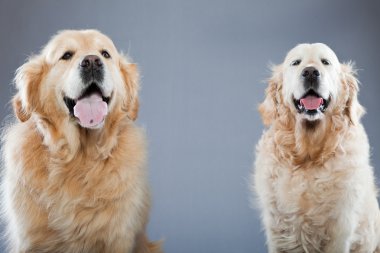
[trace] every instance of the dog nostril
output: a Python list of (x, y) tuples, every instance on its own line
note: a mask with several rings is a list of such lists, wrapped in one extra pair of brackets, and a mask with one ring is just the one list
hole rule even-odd
[(96, 60), (95, 58), (95, 62), (96, 66), (101, 67), (103, 64), (101, 60), (99, 59), (101, 58), (97, 58)]
[(320, 72), (318, 70), (314, 70), (313, 73), (313, 75), (318, 77), (319, 75), (320, 77)]
[(309, 73), (306, 69), (304, 72), (303, 70), (302, 76), (305, 77), (309, 76)]
[(90, 61), (89, 60), (85, 58), (80, 64), (81, 67), (84, 68), (88, 68), (90, 65)]

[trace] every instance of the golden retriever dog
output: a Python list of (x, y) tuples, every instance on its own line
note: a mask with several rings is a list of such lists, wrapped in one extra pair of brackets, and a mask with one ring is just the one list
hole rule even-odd
[(98, 252), (117, 253), (142, 253), (161, 252), (159, 245), (148, 241), (145, 231), (149, 212), (150, 200), (146, 172), (146, 149), (144, 132), (133, 123), (137, 116), (139, 83), (137, 68), (118, 52), (110, 39), (96, 30), (65, 30), (55, 35), (39, 54), (32, 57), (17, 70), (15, 81), (17, 92), (12, 101), (18, 121), (6, 128), (3, 134), (3, 153), (5, 170), (3, 177), (3, 205), (10, 251), (17, 253), (40, 253), (47, 252), (94, 253)]
[(379, 244), (380, 234), (380, 217), (373, 172), (369, 159), (369, 147), (368, 140), (360, 119), (364, 111), (357, 98), (358, 83), (353, 65), (340, 63), (334, 52), (325, 44), (301, 44), (292, 49), (287, 55), (283, 63), (273, 68), (273, 76), (270, 78), (265, 100), (259, 107), (264, 123), (268, 128), (263, 134), (257, 146), (253, 185), (262, 214), (262, 220), (265, 228), (269, 252), (306, 252), (337, 253), (360, 252), (380, 252)]

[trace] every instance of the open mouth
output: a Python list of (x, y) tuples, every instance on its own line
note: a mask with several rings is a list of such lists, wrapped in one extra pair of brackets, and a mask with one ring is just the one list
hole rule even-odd
[(307, 92), (299, 99), (295, 99), (293, 100), (296, 108), (299, 113), (305, 113), (311, 115), (315, 114), (318, 112), (325, 112), (329, 104), (331, 98), (325, 99), (312, 89)]
[(79, 123), (82, 127), (91, 128), (95, 127), (104, 121), (104, 119), (108, 112), (108, 104), (110, 100), (110, 97), (105, 97), (102, 91), (96, 83), (92, 83), (89, 87), (84, 90), (82, 94), (77, 99), (73, 99), (66, 96), (63, 98), (66, 105), (69, 111), (72, 116), (76, 117)]

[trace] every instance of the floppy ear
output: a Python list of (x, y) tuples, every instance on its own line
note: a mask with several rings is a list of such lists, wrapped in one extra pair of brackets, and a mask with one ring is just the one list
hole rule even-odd
[(355, 125), (359, 123), (361, 117), (365, 112), (364, 108), (359, 102), (357, 97), (359, 89), (359, 82), (356, 77), (356, 71), (353, 66), (352, 62), (345, 64), (341, 64), (342, 74), (342, 82), (345, 87), (348, 91), (348, 97), (345, 108), (344, 113), (349, 117), (351, 124)]
[(25, 63), (17, 69), (16, 74), (14, 81), (16, 87), (18, 91), (14, 97), (12, 103), (15, 114), (20, 121), (23, 122), (27, 121), (31, 116), (32, 112), (36, 109), (38, 103), (39, 97), (39, 88), (43, 73), (45, 65), (43, 59), (39, 56), (33, 56)]
[(128, 63), (125, 57), (121, 56), (119, 64), (122, 75), (127, 91), (127, 98), (123, 103), (124, 108), (127, 112), (128, 116), (131, 120), (136, 120), (138, 115), (139, 103), (138, 97), (139, 85), (139, 75), (136, 64)]
[(272, 76), (268, 81), (268, 86), (266, 90), (266, 96), (264, 100), (259, 106), (259, 111), (262, 117), (263, 123), (267, 126), (271, 125), (278, 115), (277, 108), (278, 101), (277, 100), (277, 94), (278, 88), (280, 85), (282, 81), (282, 74), (281, 69), (282, 69), (281, 65), (277, 66), (273, 66), (272, 69)]

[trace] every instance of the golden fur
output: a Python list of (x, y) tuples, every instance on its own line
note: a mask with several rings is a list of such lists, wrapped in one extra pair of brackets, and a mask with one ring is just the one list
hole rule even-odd
[[(144, 132), (134, 124), (138, 109), (138, 75), (136, 66), (128, 62), (124, 56), (119, 54), (109, 38), (95, 30), (83, 30), (79, 31), (67, 30), (59, 33), (53, 37), (40, 54), (32, 57), (18, 69), (15, 81), (18, 91), (13, 100), (13, 107), (19, 122), (11, 124), (3, 133), (3, 151), (5, 170), (3, 181), (3, 201), (4, 216), (8, 230), (9, 250), (14, 253), (71, 252), (147, 253), (161, 252), (159, 244), (149, 242), (146, 237), (145, 230), (148, 218), (150, 199), (146, 175), (146, 147)], [(77, 67), (78, 60), (89, 54), (101, 56), (100, 49), (107, 49), (113, 57), (103, 61), (114, 83), (109, 110), (103, 126), (97, 129), (81, 128), (70, 114), (62, 100), (63, 87), (68, 82), (67, 72)], [(66, 49), (76, 50), (72, 60), (63, 62), (59, 58)]]
[(263, 134), (257, 146), (255, 168), (253, 175), (253, 189), (257, 196), (266, 233), (269, 252), (322, 252), (327, 253), (370, 252), (380, 252), (380, 219), (373, 173), (369, 160), (369, 146), (367, 137), (360, 120), (364, 110), (357, 100), (358, 84), (352, 65), (331, 61), (338, 66), (318, 66), (319, 59), (314, 55), (324, 54), (328, 57), (334, 53), (327, 52), (325, 44), (297, 45), (296, 50), (300, 50), (300, 57), (304, 57), (305, 61), (302, 66), (317, 66), (322, 69), (322, 75), (330, 75), (332, 71), (338, 78), (335, 83), (326, 84), (339, 92), (332, 96), (331, 103), (320, 120), (308, 121), (299, 116), (293, 104), (285, 98), (286, 94), (283, 90), (285, 86), (290, 85), (285, 79), (289, 63), (288, 59), (293, 59), (294, 48), (288, 55), (283, 64), (274, 67), (266, 93), (266, 98), (259, 108), (264, 124), (269, 127)]

